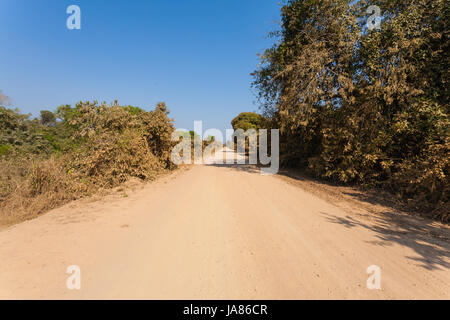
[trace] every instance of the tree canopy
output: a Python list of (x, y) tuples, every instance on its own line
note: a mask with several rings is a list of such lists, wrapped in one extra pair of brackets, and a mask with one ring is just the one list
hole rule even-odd
[[(318, 176), (346, 183), (354, 182), (390, 189), (414, 208), (433, 211), (443, 219), (448, 219), (450, 190), (449, 185), (449, 68), (448, 27), (449, 7), (444, 0), (351, 1), (347, 0), (288, 0), (281, 9), (281, 29), (273, 34), (279, 41), (263, 53), (261, 67), (254, 72), (253, 86), (257, 90), (263, 111), (269, 115), (281, 132), (281, 157), (285, 165), (305, 167)], [(365, 12), (370, 5), (380, 6), (382, 28), (369, 30), (366, 25), (369, 15)]]
[(257, 113), (251, 112), (243, 112), (233, 119), (231, 123), (233, 127), (234, 130), (241, 129), (245, 131), (251, 129), (259, 129), (264, 128), (264, 126), (265, 118), (261, 115)]

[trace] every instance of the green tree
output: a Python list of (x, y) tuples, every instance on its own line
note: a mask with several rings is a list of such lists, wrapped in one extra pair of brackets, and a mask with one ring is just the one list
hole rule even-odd
[[(277, 43), (262, 55), (262, 66), (254, 72), (253, 86), (257, 89), (263, 110), (281, 131), (281, 160), (284, 165), (304, 166), (319, 176), (347, 183), (356, 182), (390, 189), (414, 207), (429, 210), (434, 209), (442, 219), (449, 219), (443, 213), (448, 206), (449, 182), (449, 92), (448, 6), (444, 0), (429, 1), (421, 0), (372, 1), (288, 0), (281, 10), (281, 30), (272, 34), (278, 38)], [(368, 16), (366, 9), (371, 5), (379, 5), (382, 15), (381, 30), (368, 30), (366, 24)]]
[(265, 128), (266, 120), (262, 115), (256, 113), (250, 112), (243, 112), (233, 119), (231, 123), (233, 127), (234, 131), (235, 130), (241, 129), (245, 131), (251, 129), (260, 129)]
[(54, 113), (50, 111), (45, 110), (41, 110), (40, 113), (41, 123), (46, 126), (56, 125), (56, 117)]

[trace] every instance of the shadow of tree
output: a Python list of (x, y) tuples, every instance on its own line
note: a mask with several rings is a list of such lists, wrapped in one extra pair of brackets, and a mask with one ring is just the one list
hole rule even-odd
[[(309, 182), (314, 181), (314, 185), (340, 189), (335, 192), (359, 203), (365, 203), (370, 205), (387, 207), (399, 212), (403, 212), (416, 217), (420, 216), (427, 219), (439, 220), (439, 215), (425, 210), (413, 209), (403, 200), (397, 197), (392, 191), (376, 187), (366, 187), (356, 184), (345, 184), (317, 177), (311, 173), (304, 169), (299, 169), (281, 168), (278, 175), (302, 182)], [(330, 188), (327, 190), (331, 191)]]
[(392, 193), (382, 190), (377, 189), (373, 190), (366, 190), (359, 192), (344, 192), (342, 193), (357, 200), (375, 205), (379, 205), (392, 207), (398, 210), (405, 210), (407, 209), (406, 205), (401, 203)]
[[(252, 173), (260, 173), (262, 165), (256, 164), (249, 164), (249, 155), (242, 153), (237, 153), (230, 149), (222, 151), (222, 158), (223, 164), (219, 163), (210, 163), (205, 166), (210, 166), (230, 169), (243, 172)], [(227, 154), (231, 155), (230, 157), (234, 159), (235, 164), (226, 164)], [(246, 162), (242, 164), (237, 163), (237, 158), (235, 157), (239, 157), (241, 161)]]
[(384, 212), (377, 216), (373, 216), (374, 220), (367, 223), (361, 221), (347, 215), (345, 218), (322, 212), (321, 213), (328, 222), (342, 225), (346, 228), (352, 228), (361, 227), (375, 232), (379, 241), (368, 241), (368, 243), (381, 246), (390, 246), (394, 243), (411, 248), (417, 253), (418, 257), (405, 257), (416, 262), (422, 267), (428, 270), (434, 270), (440, 267), (450, 269), (450, 231), (431, 220), (405, 216), (390, 212)]
[(208, 164), (205, 166), (209, 166), (222, 168), (226, 168), (238, 171), (250, 173), (260, 173), (260, 167), (256, 165), (244, 164)]
[[(339, 224), (347, 228), (354, 228), (361, 227), (376, 232), (377, 241), (366, 241), (374, 245), (388, 247), (395, 243), (412, 249), (418, 256), (410, 256), (406, 258), (416, 262), (420, 266), (428, 270), (443, 268), (450, 269), (450, 230), (441, 224), (426, 217), (414, 216), (398, 213), (399, 208), (389, 195), (383, 192), (357, 190), (356, 192), (333, 190), (340, 186), (334, 183), (315, 179), (305, 173), (288, 170), (281, 170), (278, 175), (284, 176), (308, 183), (313, 181), (315, 185), (321, 185), (325, 187), (320, 189), (322, 193), (332, 192), (349, 196), (354, 201), (368, 203), (372, 205), (383, 205), (384, 210), (373, 210), (364, 206), (362, 211), (367, 213), (358, 212), (355, 216), (340, 217), (323, 212), (321, 213), (329, 222)], [(210, 166), (229, 168), (229, 169), (251, 173), (260, 173), (260, 165), (220, 164), (210, 164)], [(360, 208), (358, 205), (353, 207)]]

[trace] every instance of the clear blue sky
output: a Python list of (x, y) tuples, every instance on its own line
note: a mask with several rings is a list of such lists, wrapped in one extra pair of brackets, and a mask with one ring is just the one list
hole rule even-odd
[[(259, 63), (257, 55), (274, 42), (266, 37), (269, 32), (277, 29), (280, 8), (277, 0), (62, 0), (0, 0), (0, 88), (22, 112), (36, 114), (43, 109), (53, 110), (60, 104), (74, 104), (81, 100), (94, 100), (110, 102), (117, 98), (120, 104), (131, 104), (149, 110), (159, 101), (166, 101), (178, 128), (192, 129), (194, 120), (203, 120), (206, 128), (229, 129), (231, 119), (241, 111), (258, 111), (256, 99), (250, 88), (251, 75)], [(81, 30), (67, 30), (66, 25), (66, 8), (73, 3), (81, 7)]]

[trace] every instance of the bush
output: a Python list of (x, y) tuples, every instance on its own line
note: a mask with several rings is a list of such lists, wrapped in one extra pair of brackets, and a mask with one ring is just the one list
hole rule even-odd
[[(282, 22), (279, 41), (262, 56), (263, 64), (254, 74), (254, 87), (258, 90), (264, 112), (270, 115), (276, 127), (280, 128), (280, 156), (283, 165), (305, 167), (317, 176), (344, 183), (358, 183), (367, 186), (388, 189), (406, 203), (409, 207), (448, 221), (449, 159), (449, 134), (448, 47), (448, 8), (444, 0), (435, 0), (432, 5), (425, 1), (333, 1), (329, 0), (317, 2), (311, 1), (289, 0), (282, 8)], [(371, 4), (380, 6), (383, 17), (380, 30), (367, 30), (365, 11)]]
[(133, 177), (145, 180), (154, 179), (160, 172), (176, 168), (169, 159), (173, 144), (171, 137), (174, 127), (168, 116), (169, 112), (164, 103), (159, 103), (154, 111), (147, 112), (137, 107), (119, 106), (116, 101), (111, 107), (104, 104), (86, 102), (77, 104), (74, 108), (66, 105), (59, 107), (55, 113), (59, 120), (55, 119), (44, 111), (41, 121), (29, 120), (29, 116), (22, 115), (18, 112), (4, 108), (0, 109), (0, 127), (5, 128), (0, 137), (0, 224), (10, 223), (34, 217), (39, 214), (69, 201), (91, 194), (99, 189), (115, 187)]

